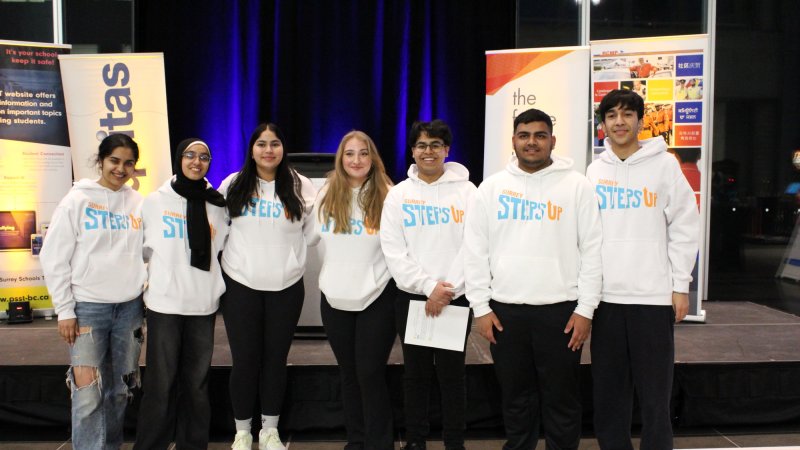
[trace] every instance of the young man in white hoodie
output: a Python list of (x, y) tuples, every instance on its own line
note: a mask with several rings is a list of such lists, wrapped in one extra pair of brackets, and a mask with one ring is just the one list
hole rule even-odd
[[(411, 300), (425, 301), (426, 315), (437, 316), (446, 305), (469, 307), (464, 292), (464, 277), (462, 260), (463, 234), (466, 207), (477, 189), (469, 180), (469, 172), (462, 164), (446, 161), (452, 140), (452, 134), (448, 125), (439, 119), (429, 122), (414, 122), (408, 140), (415, 163), (410, 166), (407, 179), (391, 189), (384, 203), (381, 227), (381, 243), (388, 267), (400, 290), (396, 302), (396, 321), (398, 334), (404, 339), (409, 307)], [(424, 450), (429, 429), (428, 416), (429, 394), (432, 376), (436, 373), (441, 393), (443, 439), (446, 450), (464, 449), (465, 407), (465, 352), (448, 350), (403, 343), (406, 450)]]
[(551, 154), (556, 143), (550, 116), (538, 109), (529, 109), (515, 119), (512, 140), (515, 155), (504, 170), (484, 180), (470, 205), (465, 230), (465, 260), (466, 295), (474, 311), (478, 332), (490, 342), (496, 375), (501, 386), (503, 415), (507, 441), (503, 449), (535, 449), (541, 425), (549, 448), (575, 449), (579, 446), (581, 427), (581, 402), (579, 388), (580, 350), (589, 333), (592, 317), (600, 299), (602, 269), (600, 255), (602, 232), (598, 208), (591, 185), (585, 177), (572, 169), (572, 160)]
[(602, 449), (631, 449), (631, 421), (634, 386), (637, 393), (642, 414), (641, 449), (673, 449), (670, 409), (674, 360), (673, 325), (687, 315), (689, 285), (698, 250), (699, 216), (693, 191), (682, 173), (677, 159), (667, 152), (667, 145), (661, 136), (641, 141), (637, 139), (644, 113), (644, 103), (641, 97), (631, 91), (613, 90), (604, 97), (598, 109), (605, 136), (605, 151), (587, 168), (587, 176), (595, 187), (603, 225), (603, 298), (595, 316), (591, 345), (596, 435)]

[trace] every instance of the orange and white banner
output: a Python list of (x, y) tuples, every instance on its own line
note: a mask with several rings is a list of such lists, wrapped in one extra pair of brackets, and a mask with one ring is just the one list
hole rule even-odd
[(100, 140), (111, 134), (127, 134), (137, 142), (140, 152), (136, 173), (132, 179), (132, 187), (144, 195), (155, 190), (172, 176), (170, 150), (163, 54), (158, 53), (126, 54), (64, 55), (59, 57), (66, 104), (75, 179), (99, 177), (94, 162)]
[(571, 158), (575, 163), (574, 170), (584, 173), (588, 157), (590, 116), (589, 101), (589, 90), (590, 60), (589, 47), (563, 47), (558, 48), (523, 49), (494, 51), (486, 52), (487, 75), (486, 86), (485, 134), (484, 155), (484, 178), (503, 169), (513, 153), (512, 138), (514, 132), (513, 123), (517, 115), (530, 108), (540, 109), (551, 116), (554, 125), (553, 134), (558, 138), (554, 153)]

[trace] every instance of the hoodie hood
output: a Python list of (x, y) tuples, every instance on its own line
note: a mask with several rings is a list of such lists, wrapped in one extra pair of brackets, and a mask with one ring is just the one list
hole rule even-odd
[(407, 172), (408, 178), (421, 183), (432, 185), (463, 181), (468, 181), (469, 177), (469, 171), (462, 165), (455, 162), (446, 162), (444, 165), (444, 172), (442, 176), (434, 182), (430, 183), (425, 182), (419, 178), (419, 167), (415, 164), (411, 164)]
[[(122, 186), (119, 190), (115, 191), (105, 187), (99, 184), (98, 180), (94, 180), (85, 178), (77, 181), (73, 184), (73, 189), (87, 191), (97, 191), (99, 192), (106, 191), (107, 194), (114, 194), (123, 193), (123, 194), (132, 190), (130, 186), (126, 184)], [(87, 193), (87, 195), (92, 196), (92, 193)]]
[(662, 137), (658, 136), (650, 139), (639, 141), (640, 148), (623, 162), (612, 150), (610, 142), (607, 137), (604, 141), (604, 146), (606, 150), (600, 154), (599, 158), (603, 161), (612, 164), (621, 164), (625, 163), (633, 165), (647, 160), (667, 151), (667, 147), (666, 143)]
[(512, 174), (518, 176), (528, 176), (532, 177), (539, 176), (544, 176), (550, 173), (564, 171), (572, 169), (574, 165), (574, 161), (570, 158), (551, 154), (552, 165), (533, 173), (526, 172), (519, 168), (518, 159), (513, 153), (506, 166), (506, 170)]

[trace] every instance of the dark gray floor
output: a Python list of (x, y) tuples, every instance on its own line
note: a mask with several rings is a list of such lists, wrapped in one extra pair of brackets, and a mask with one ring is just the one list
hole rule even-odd
[[(764, 449), (779, 450), (800, 449), (800, 433), (742, 434), (725, 434), (711, 429), (707, 435), (676, 437), (674, 443), (675, 449)], [(72, 448), (71, 443), (51, 442), (37, 442), (33, 443), (15, 442), (0, 443), (0, 450), (67, 450)], [(344, 443), (340, 441), (297, 441), (289, 437), (284, 437), (287, 449), (302, 450), (338, 450), (343, 448)], [(504, 442), (500, 440), (484, 439), (484, 440), (468, 440), (465, 445), (468, 450), (493, 450), (500, 449)], [(579, 450), (599, 450), (596, 440), (588, 438), (582, 439)], [(230, 443), (211, 443), (208, 448), (215, 450), (230, 449)], [(428, 448), (432, 450), (444, 450), (442, 443), (437, 441), (429, 441)], [(537, 450), (545, 450), (545, 445), (540, 440)], [(124, 444), (123, 449), (128, 450), (132, 448), (132, 443)], [(639, 449), (639, 442), (635, 438), (634, 443), (635, 448)], [(398, 442), (394, 448), (399, 449), (402, 443)]]
[[(706, 311), (707, 323), (680, 323), (676, 328), (676, 362), (690, 364), (701, 363), (800, 361), (800, 317), (752, 302), (707, 302), (702, 306)], [(0, 365), (68, 365), (68, 359), (65, 346), (58, 337), (54, 320), (38, 319), (31, 324), (11, 325), (0, 323)], [(726, 429), (712, 428), (681, 430), (675, 440), (675, 447), (688, 449), (778, 447), (800, 449), (800, 424), (745, 428), (737, 427)], [(295, 340), (289, 355), (289, 365), (336, 365), (335, 358), (326, 340)], [(310, 435), (283, 436), (293, 449), (325, 450), (343, 447), (343, 443), (335, 438)], [(487, 343), (474, 332), (467, 347), (467, 364), (491, 364), (491, 358)], [(227, 366), (231, 363), (227, 340), (221, 318), (217, 323), (215, 349), (212, 364), (216, 366)], [(71, 444), (62, 442), (0, 442), (0, 449), (71, 449)], [(472, 439), (466, 444), (469, 449), (495, 449), (502, 447), (502, 441), (494, 439)], [(397, 344), (390, 357), (389, 364), (402, 364), (402, 355)], [(596, 441), (590, 437), (583, 440), (580, 449), (597, 449)], [(581, 359), (585, 364), (590, 361), (590, 348), (586, 346)], [(214, 443), (208, 448), (215, 449), (229, 448), (230, 443)], [(429, 447), (435, 450), (442, 448), (441, 442), (433, 441)]]
[[(682, 363), (703, 363), (800, 361), (800, 317), (751, 302), (707, 302), (703, 304), (707, 319), (706, 323), (681, 323), (676, 326), (676, 361)], [(37, 319), (31, 324), (8, 325), (4, 322), (0, 323), (0, 365), (67, 365), (69, 361), (65, 345), (58, 336), (56, 320)], [(323, 339), (295, 340), (290, 352), (288, 361), (290, 365), (335, 365), (336, 361), (328, 343)], [(467, 346), (467, 364), (492, 364), (487, 342), (473, 331)], [(231, 362), (227, 339), (220, 316), (217, 323), (212, 366), (229, 366)], [(389, 364), (402, 364), (402, 355), (397, 342), (389, 359)], [(582, 362), (589, 363), (591, 358), (590, 345), (584, 347)], [(144, 351), (140, 361), (144, 365)]]

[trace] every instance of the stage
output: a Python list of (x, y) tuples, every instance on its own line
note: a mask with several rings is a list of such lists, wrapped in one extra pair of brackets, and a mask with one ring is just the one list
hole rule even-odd
[[(676, 430), (682, 427), (775, 424), (800, 420), (800, 317), (750, 302), (706, 302), (707, 324), (685, 323), (676, 326), (676, 365), (672, 406)], [(0, 423), (4, 427), (69, 427), (69, 393), (63, 380), (69, 361), (65, 345), (58, 337), (55, 320), (36, 319), (32, 324), (12, 325), (0, 322)], [(338, 372), (334, 355), (325, 339), (299, 338), (294, 341), (289, 356), (289, 383), (280, 427), (291, 432), (335, 431), (343, 428)], [(491, 356), (487, 343), (473, 331), (467, 346), (468, 430), (496, 430), (501, 428), (499, 390), (491, 364)], [(212, 434), (231, 434), (233, 421), (228, 395), (227, 382), (231, 360), (223, 324), (220, 316), (217, 323), (209, 392), (213, 408)], [(390, 357), (388, 375), (397, 425), (402, 424), (402, 354), (397, 342)], [(591, 398), (590, 345), (582, 353), (582, 367), (585, 429), (591, 431)], [(134, 428), (140, 394), (137, 390), (126, 424)], [(434, 389), (431, 410), (433, 428), (438, 422), (438, 394)], [(144, 367), (144, 351), (140, 361)]]

